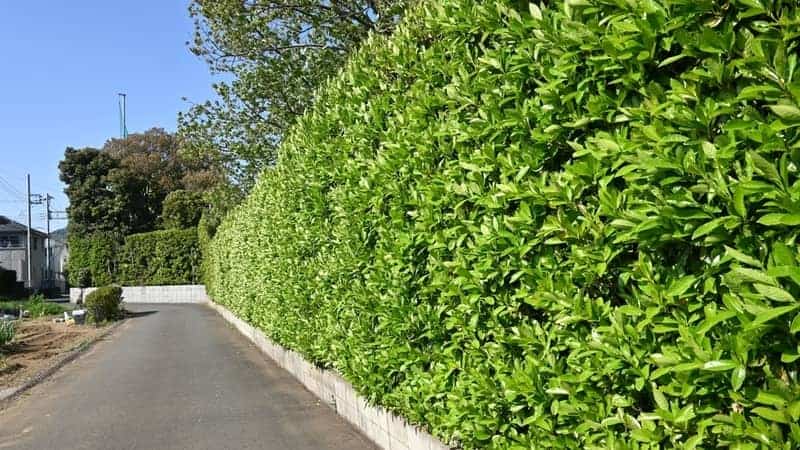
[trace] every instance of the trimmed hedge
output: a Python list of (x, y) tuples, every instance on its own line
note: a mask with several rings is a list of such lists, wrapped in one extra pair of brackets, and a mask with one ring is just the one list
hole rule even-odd
[(195, 284), (199, 280), (200, 252), (198, 244), (198, 233), (196, 228), (181, 230), (166, 230), (130, 235), (125, 238), (125, 243), (120, 252), (119, 259), (119, 272), (116, 278), (117, 283), (137, 286)]
[(511, 1), (444, 0), (421, 5), (390, 39), (371, 38), (338, 76), (319, 92), (318, 101), (284, 140), (278, 165), (265, 173), (249, 198), (221, 226), (207, 255), (211, 296), (282, 343), (318, 363), (336, 368), (366, 396), (468, 448), (795, 448), (799, 446), (800, 264), (797, 241), (800, 225), (800, 76), (797, 69), (800, 9), (796, 2), (765, 0), (620, 2), (600, 0), (561, 1), (521, 8)]
[(108, 285), (114, 282), (116, 271), (116, 259), (119, 249), (121, 239), (113, 234), (105, 233), (95, 233), (84, 236), (77, 236), (70, 233), (68, 237), (69, 256), (68, 261), (68, 278), (71, 285), (81, 287)]

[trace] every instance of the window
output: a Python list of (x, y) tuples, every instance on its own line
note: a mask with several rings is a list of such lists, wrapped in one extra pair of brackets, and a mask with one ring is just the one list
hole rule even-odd
[(37, 250), (38, 248), (38, 238), (33, 238), (33, 250)]
[(0, 235), (0, 248), (21, 248), (21, 241), (19, 235)]

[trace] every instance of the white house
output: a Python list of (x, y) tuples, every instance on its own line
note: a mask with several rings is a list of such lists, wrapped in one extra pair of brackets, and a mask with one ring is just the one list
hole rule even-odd
[(0, 216), (0, 268), (16, 271), (18, 281), (25, 282), (26, 286), (35, 289), (43, 289), (46, 278), (46, 243), (47, 235), (37, 230), (32, 230), (31, 263), (31, 282), (28, 286), (27, 265), (27, 227), (4, 216)]

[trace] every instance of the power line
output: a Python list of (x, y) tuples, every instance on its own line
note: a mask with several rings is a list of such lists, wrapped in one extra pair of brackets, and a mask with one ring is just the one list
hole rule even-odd
[(5, 191), (12, 196), (24, 201), (25, 195), (4, 177), (0, 174), (0, 187)]

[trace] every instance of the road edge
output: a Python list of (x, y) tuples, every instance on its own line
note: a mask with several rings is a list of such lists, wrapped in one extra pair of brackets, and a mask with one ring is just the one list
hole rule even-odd
[(280, 346), (267, 337), (262, 331), (243, 321), (222, 305), (211, 301), (206, 304), (214, 310), (251, 342), (265, 355), (290, 374), (305, 387), (379, 447), (386, 450), (449, 450), (449, 447), (422, 429), (408, 422), (403, 418), (381, 407), (372, 405), (354, 389), (352, 385), (334, 371), (321, 369), (310, 363), (300, 354)]
[(60, 358), (51, 365), (43, 369), (22, 385), (14, 387), (8, 388), (0, 392), (0, 411), (7, 408), (19, 397), (24, 393), (49, 378), (66, 365), (71, 362), (94, 346), (97, 342), (106, 337), (128, 320), (124, 319), (112, 324), (105, 330), (93, 338), (83, 342)]

